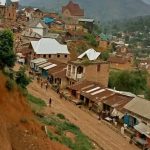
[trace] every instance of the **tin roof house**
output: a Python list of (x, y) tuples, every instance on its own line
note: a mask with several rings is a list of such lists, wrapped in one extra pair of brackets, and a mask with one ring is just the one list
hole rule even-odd
[(48, 38), (43, 38), (38, 41), (31, 41), (30, 47), (32, 52), (31, 59), (40, 57), (48, 59), (52, 59), (61, 61), (62, 62), (67, 62), (69, 59), (69, 54), (71, 53), (69, 53), (67, 45), (65, 45), (61, 44), (54, 39)]

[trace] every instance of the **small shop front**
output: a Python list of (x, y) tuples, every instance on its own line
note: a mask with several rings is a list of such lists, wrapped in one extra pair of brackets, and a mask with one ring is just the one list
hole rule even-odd
[(150, 127), (144, 123), (142, 122), (140, 123), (139, 124), (134, 126), (134, 128), (136, 131), (136, 136), (134, 138), (135, 143), (140, 146), (140, 147), (144, 149), (149, 148), (150, 148)]
[(124, 124), (125, 124), (129, 127), (133, 128), (134, 126), (138, 124), (138, 119), (127, 113), (126, 113), (123, 118), (123, 120)]

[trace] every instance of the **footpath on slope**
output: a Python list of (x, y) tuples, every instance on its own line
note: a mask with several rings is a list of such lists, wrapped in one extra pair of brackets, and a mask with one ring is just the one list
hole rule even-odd
[(98, 145), (98, 146), (103, 148), (103, 150), (138, 150), (138, 148), (134, 145), (129, 144), (129, 142), (123, 137), (119, 134), (114, 131), (100, 121), (99, 121), (95, 118), (72, 103), (71, 102), (60, 99), (59, 95), (51, 89), (49, 88), (46, 92), (46, 89), (45, 88), (41, 88), (39, 84), (34, 80), (28, 87), (28, 89), (29, 93), (46, 101), (47, 104), (50, 97), (51, 99), (52, 97), (52, 104), (51, 108), (49, 107), (46, 108), (45, 111), (47, 114), (52, 112), (57, 113), (61, 113), (65, 115), (67, 119), (79, 127), (82, 131), (85, 134)]
[(1, 73), (0, 74), (0, 150), (69, 150), (67, 147), (57, 142), (52, 141), (46, 136), (45, 131), (42, 130), (41, 126), (43, 125), (38, 122), (33, 114), (31, 109), (27, 103), (26, 99), (18, 88), (14, 84), (14, 88), (10, 91), (7, 90), (5, 86), (7, 80), (5, 76)]

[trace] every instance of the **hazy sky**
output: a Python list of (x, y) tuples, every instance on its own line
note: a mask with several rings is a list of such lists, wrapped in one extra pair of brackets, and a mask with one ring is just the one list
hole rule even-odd
[(143, 0), (144, 2), (150, 4), (150, 0)]

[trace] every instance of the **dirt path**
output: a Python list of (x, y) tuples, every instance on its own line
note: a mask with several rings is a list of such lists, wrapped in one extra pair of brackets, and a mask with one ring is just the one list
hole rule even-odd
[(101, 147), (103, 147), (104, 150), (138, 150), (138, 148), (136, 146), (132, 145), (129, 144), (127, 140), (120, 135), (118, 134), (100, 121), (99, 121), (86, 112), (85, 112), (73, 104), (67, 101), (63, 100), (61, 100), (57, 94), (52, 90), (50, 88), (47, 92), (44, 88), (42, 90), (40, 86), (35, 81), (29, 85), (28, 88), (29, 93), (33, 94), (33, 95), (38, 97), (44, 100), (48, 103), (48, 100), (51, 96), (52, 100), (52, 107), (50, 108), (46, 108), (46, 111), (47, 113), (53, 111), (53, 112), (57, 113), (61, 113), (65, 115), (67, 119), (68, 119), (73, 123), (79, 127), (82, 131), (94, 141)]

